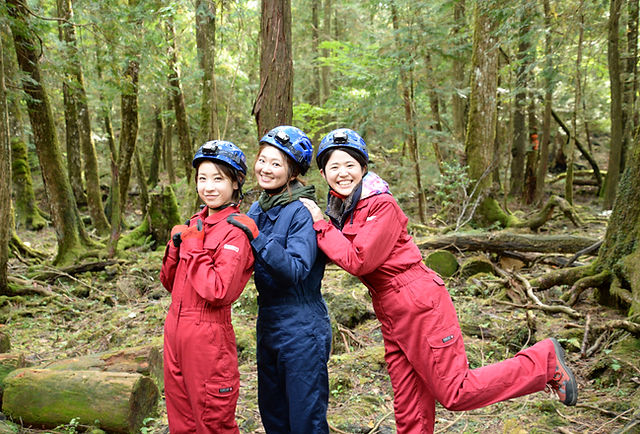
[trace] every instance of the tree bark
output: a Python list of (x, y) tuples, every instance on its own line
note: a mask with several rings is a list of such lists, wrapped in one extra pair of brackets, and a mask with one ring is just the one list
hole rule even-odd
[(619, 45), (619, 21), (621, 10), (622, 0), (611, 0), (610, 5), (610, 12), (608, 30), (608, 65), (610, 81), (610, 87), (611, 101), (610, 108), (611, 132), (609, 154), (609, 161), (604, 188), (603, 209), (611, 209), (615, 199), (621, 168), (622, 138), (623, 131), (622, 118), (622, 91), (620, 58)]
[(202, 99), (200, 117), (200, 134), (198, 138), (199, 143), (220, 138), (220, 132), (217, 105), (217, 91), (215, 71), (215, 51), (216, 47), (215, 38), (216, 28), (215, 24), (216, 10), (216, 5), (214, 1), (210, 0), (197, 0), (196, 5), (196, 38), (198, 54), (203, 75), (202, 84)]
[(3, 175), (0, 185), (0, 295), (9, 294), (10, 292), (7, 279), (9, 244), (13, 226), (11, 219), (11, 149), (9, 143), (9, 131), (6, 90), (5, 88), (4, 65), (3, 57), (4, 50), (2, 38), (0, 38), (0, 171)]
[(261, 41), (260, 64), (260, 87), (252, 111), (256, 121), (258, 138), (260, 138), (271, 129), (280, 125), (290, 125), (292, 121), (292, 98), (293, 76), (291, 28), (291, 5), (290, 0), (261, 0)]
[(84, 424), (92, 424), (98, 419), (100, 428), (109, 431), (123, 433), (136, 433), (142, 427), (144, 419), (152, 414), (155, 409), (159, 395), (158, 388), (150, 378), (139, 374), (89, 371), (76, 371), (23, 368), (14, 371), (4, 379), (3, 412), (16, 420), (20, 419), (26, 425), (53, 427), (66, 424), (74, 417)]
[(33, 41), (38, 37), (32, 31), (27, 19), (28, 13), (23, 0), (7, 0), (8, 11), (12, 18), (10, 21), (18, 63), (27, 78), (22, 83), (23, 89), (28, 96), (27, 107), (45, 185), (48, 196), (58, 244), (58, 250), (54, 263), (66, 263), (79, 256), (84, 249), (82, 243), (88, 241), (64, 167), (56, 135), (53, 117), (47, 94), (42, 84), (37, 51)]
[[(163, 146), (164, 150), (163, 154), (165, 159), (165, 167), (166, 167), (170, 184), (176, 184), (176, 178), (174, 166), (173, 153), (173, 119), (167, 117), (165, 124), (165, 128), (163, 136), (164, 137)], [(172, 112), (173, 108), (172, 98), (169, 96), (167, 99), (167, 113)]]
[(11, 148), (12, 172), (13, 187), (15, 194), (16, 219), (18, 225), (24, 225), (27, 229), (36, 230), (44, 228), (47, 223), (40, 213), (36, 200), (28, 157), (26, 143), (19, 137), (14, 137), (11, 141)]
[(68, 65), (69, 91), (72, 102), (75, 106), (77, 117), (78, 138), (84, 161), (84, 174), (86, 186), (86, 199), (92, 222), (97, 231), (101, 235), (106, 235), (109, 231), (109, 223), (105, 215), (100, 186), (99, 170), (96, 152), (91, 132), (91, 122), (84, 82), (82, 67), (77, 46), (77, 40), (73, 23), (74, 16), (71, 0), (57, 0), (58, 6), (58, 15), (66, 21), (59, 23), (62, 39), (66, 45)]
[(170, 16), (166, 23), (167, 30), (169, 51), (168, 55), (169, 69), (169, 85), (175, 111), (177, 130), (181, 159), (184, 171), (185, 179), (188, 184), (191, 180), (192, 162), (193, 153), (184, 97), (182, 90), (180, 77), (178, 67), (178, 62), (175, 32), (173, 25), (173, 20)]

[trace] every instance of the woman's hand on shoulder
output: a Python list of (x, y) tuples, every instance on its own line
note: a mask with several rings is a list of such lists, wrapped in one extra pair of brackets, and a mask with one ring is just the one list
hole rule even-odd
[(309, 211), (312, 217), (314, 223), (320, 220), (323, 220), (324, 218), (323, 214), (321, 210), (315, 202), (309, 199), (305, 198), (301, 198), (299, 199), (302, 203)]

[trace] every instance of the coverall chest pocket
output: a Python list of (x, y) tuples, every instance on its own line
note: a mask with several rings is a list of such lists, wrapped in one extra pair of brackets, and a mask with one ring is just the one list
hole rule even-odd
[(206, 236), (206, 234), (205, 233), (204, 244), (203, 242), (203, 247), (207, 250), (214, 252), (218, 249), (220, 244), (220, 240), (216, 237), (210, 236)]

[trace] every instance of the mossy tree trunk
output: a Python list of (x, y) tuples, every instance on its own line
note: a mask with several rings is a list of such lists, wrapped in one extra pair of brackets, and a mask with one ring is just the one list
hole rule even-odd
[(609, 153), (609, 161), (606, 179), (604, 187), (604, 194), (603, 209), (612, 209), (615, 198), (620, 175), (623, 131), (622, 118), (622, 93), (621, 70), (619, 46), (619, 23), (623, 1), (621, 0), (611, 0), (608, 29), (608, 66), (609, 70), (611, 102), (610, 107), (611, 131)]
[[(173, 158), (173, 120), (170, 115), (165, 118), (165, 124), (163, 136), (164, 137), (163, 144), (163, 153), (165, 166), (170, 184), (176, 184), (176, 179)], [(173, 106), (171, 97), (167, 97), (167, 106), (166, 113), (171, 113)]]
[(216, 28), (215, 24), (216, 12), (216, 2), (209, 0), (196, 0), (196, 38), (198, 54), (201, 68), (203, 73), (202, 84), (202, 96), (200, 118), (200, 133), (198, 137), (198, 143), (203, 143), (207, 141), (220, 138), (220, 132), (217, 105), (217, 91), (215, 71), (215, 36)]
[(611, 287), (607, 290), (600, 290), (600, 300), (608, 304), (625, 300), (624, 305), (631, 304), (631, 313), (640, 313), (640, 246), (638, 242), (640, 238), (640, 186), (640, 130), (636, 129), (634, 139), (625, 170), (620, 180), (616, 197), (603, 244), (600, 248), (597, 267), (598, 271), (609, 270), (613, 275)]
[(8, 0), (7, 5), (11, 17), (10, 24), (14, 40), (14, 45), (19, 65), (26, 77), (22, 82), (23, 89), (28, 96), (27, 107), (37, 152), (49, 201), (59, 249), (54, 263), (64, 263), (69, 262), (81, 254), (84, 249), (83, 242), (90, 243), (84, 230), (64, 167), (59, 147), (52, 113), (47, 94), (42, 84), (38, 58), (39, 47), (35, 42), (38, 38), (32, 29), (27, 18), (29, 13), (23, 0)]
[(498, 24), (495, 17), (497, 2), (493, 1), (476, 3), (474, 14), (474, 27), (471, 71), (476, 71), (472, 74), (465, 148), (469, 176), (471, 180), (475, 182), (475, 198), (480, 201), (475, 217), (478, 222), (487, 225), (497, 221), (503, 226), (507, 226), (513, 218), (504, 212), (495, 198), (491, 186), (491, 178), (490, 173), (497, 164), (498, 157), (494, 151), (494, 141), (496, 129), (497, 109), (498, 53), (495, 32)]
[[(271, 129), (279, 125), (290, 125), (293, 117), (292, 104), (293, 76), (291, 26), (291, 0), (261, 0), (261, 20), (260, 87), (252, 111), (256, 121), (258, 139)], [(323, 101), (326, 97), (327, 88), (323, 92)], [(326, 21), (330, 21), (330, 17), (325, 17)]]
[(178, 66), (178, 62), (175, 32), (173, 24), (173, 18), (169, 17), (166, 23), (169, 51), (168, 55), (169, 71), (169, 81), (170, 91), (172, 96), (176, 119), (178, 139), (179, 143), (181, 160), (183, 166), (186, 183), (189, 183), (191, 179), (193, 153), (183, 91), (182, 90)]
[(97, 157), (94, 143), (91, 134), (91, 123), (84, 83), (83, 73), (77, 46), (75, 29), (72, 24), (74, 17), (71, 0), (57, 0), (58, 14), (64, 21), (59, 23), (61, 36), (61, 40), (65, 43), (68, 64), (66, 65), (69, 82), (68, 90), (71, 101), (75, 108), (78, 139), (84, 160), (84, 174), (86, 186), (86, 199), (92, 222), (97, 231), (101, 235), (106, 235), (109, 231), (109, 225), (103, 208)]
[(13, 137), (11, 141), (12, 176), (15, 195), (16, 219), (18, 225), (23, 225), (30, 229), (39, 230), (46, 226), (46, 222), (40, 213), (37, 206), (30, 168), (28, 159), (26, 143), (19, 137)]
[[(118, 164), (120, 203), (120, 208), (123, 212), (126, 207), (127, 197), (131, 173), (131, 165), (135, 150), (138, 128), (138, 78), (140, 62), (138, 53), (132, 53), (127, 66), (123, 79), (124, 85), (121, 95), (121, 115), (122, 119), (118, 157)], [(112, 226), (114, 220), (112, 217)]]
[(3, 53), (4, 49), (2, 39), (0, 37), (0, 173), (4, 174), (2, 181), (0, 183), (0, 295), (8, 294), (11, 292), (8, 287), (7, 274), (7, 269), (9, 250), (9, 244), (13, 225), (11, 219), (11, 150), (9, 144), (9, 132), (7, 110), (7, 101), (5, 87)]

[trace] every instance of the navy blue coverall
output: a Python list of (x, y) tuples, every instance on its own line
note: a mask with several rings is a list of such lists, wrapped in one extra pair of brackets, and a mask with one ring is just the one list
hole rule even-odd
[(320, 290), (327, 258), (318, 248), (313, 222), (310, 214), (300, 201), (296, 200), (288, 204), (274, 207), (265, 212), (256, 201), (247, 214), (257, 223), (260, 233), (251, 243), (255, 255), (254, 277), (258, 295), (257, 343), (258, 395), (259, 407), (263, 425), (267, 433), (329, 433), (326, 415), (328, 403), (328, 375), (327, 366), (331, 344), (331, 328), (327, 308)]

